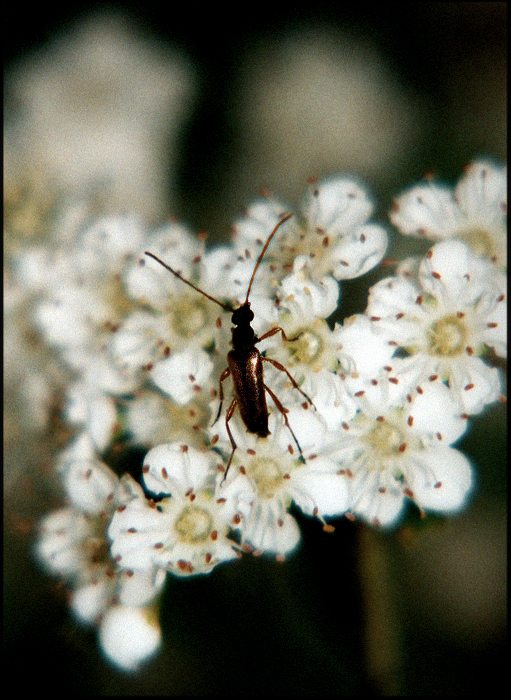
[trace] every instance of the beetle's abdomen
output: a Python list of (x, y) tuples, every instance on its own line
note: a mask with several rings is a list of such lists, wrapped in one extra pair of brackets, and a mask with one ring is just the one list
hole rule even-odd
[(234, 384), (234, 388), (241, 416), (249, 432), (265, 437), (270, 434), (268, 428), (268, 415), (263, 378), (263, 365), (260, 352), (254, 347), (251, 351), (240, 351), (232, 350), (228, 353), (227, 360)]

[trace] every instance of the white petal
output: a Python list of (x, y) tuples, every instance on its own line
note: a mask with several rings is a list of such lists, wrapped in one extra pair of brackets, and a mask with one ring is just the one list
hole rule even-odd
[(122, 324), (112, 337), (110, 345), (110, 350), (115, 361), (118, 365), (131, 371), (138, 370), (155, 359), (158, 339), (164, 336), (164, 325), (161, 319), (145, 311), (136, 311), (123, 320)]
[(91, 514), (100, 514), (112, 507), (113, 498), (118, 482), (118, 478), (108, 466), (98, 460), (84, 460), (71, 463), (64, 477), (64, 482), (67, 494), (74, 505), (84, 512)]
[(442, 383), (438, 382), (429, 382), (422, 385), (421, 393), (415, 395), (411, 404), (406, 404), (405, 417), (412, 433), (419, 435), (436, 437), (441, 440), (443, 445), (450, 445), (460, 438), (467, 428), (467, 421), (461, 417), (459, 402), (453, 392)]
[(137, 607), (148, 604), (158, 593), (161, 589), (165, 581), (166, 576), (166, 572), (160, 569), (155, 570), (121, 572), (119, 575), (120, 579), (119, 596), (119, 602), (123, 605)]
[(401, 485), (388, 474), (368, 473), (361, 469), (348, 484), (350, 492), (350, 510), (357, 516), (361, 517), (370, 524), (380, 527), (387, 527), (395, 525), (403, 511), (404, 501)]
[(147, 250), (188, 279), (193, 276), (192, 261), (200, 251), (199, 243), (183, 225), (173, 224), (149, 235), (145, 241), (144, 250), (140, 250), (136, 263), (129, 267), (125, 275), (125, 281), (128, 292), (131, 297), (152, 308), (162, 310), (166, 309), (172, 296), (181, 294), (185, 288), (185, 284), (154, 259), (144, 254)]
[(481, 337), (488, 347), (492, 348), (499, 357), (507, 358), (507, 301), (504, 297), (501, 302), (496, 302), (495, 308), (489, 312), (486, 318), (486, 327), (481, 335)]
[(134, 499), (123, 507), (117, 509), (113, 517), (108, 530), (108, 535), (112, 542), (111, 548), (112, 556), (117, 559), (121, 568), (136, 571), (148, 571), (153, 570), (153, 563), (158, 553), (154, 545), (166, 541), (172, 519), (166, 512), (162, 512), (158, 507), (150, 507), (149, 503), (143, 497)]
[(83, 547), (83, 542), (91, 533), (90, 524), (82, 514), (70, 507), (49, 513), (40, 523), (40, 534), (36, 546), (36, 552), (39, 559), (48, 569), (52, 573), (62, 576), (72, 575), (80, 572), (84, 568), (85, 553)]
[(207, 382), (213, 369), (213, 364), (205, 351), (196, 348), (177, 353), (167, 359), (155, 364), (150, 376), (155, 384), (163, 391), (169, 395), (182, 406), (192, 400)]
[(413, 492), (415, 501), (426, 510), (434, 510), (444, 512), (454, 512), (459, 510), (465, 505), (472, 486), (472, 469), (469, 461), (460, 451), (447, 447), (435, 447), (424, 451), (415, 457), (413, 467), (407, 470), (406, 475), (408, 484)]
[[(251, 251), (258, 252), (281, 217), (288, 209), (284, 204), (272, 198), (258, 200), (250, 205), (244, 218), (236, 222), (234, 229), (234, 241), (237, 246), (243, 248), (248, 247)], [(290, 227), (289, 221), (283, 226)]]
[[(425, 313), (417, 300), (421, 292), (419, 286), (412, 281), (403, 277), (391, 277), (382, 280), (369, 289), (368, 306), (366, 310), (366, 315), (371, 318), (377, 318), (388, 319), (392, 324), (385, 331), (386, 337), (395, 332), (403, 334), (397, 322), (403, 314), (411, 320), (420, 319)], [(378, 321), (377, 328), (381, 329), (382, 324)]]
[[(301, 408), (290, 408), (287, 414), (288, 420), (305, 456), (311, 453), (319, 453), (324, 446), (327, 435), (326, 423), (319, 411), (310, 408), (306, 409)], [(290, 445), (296, 453), (296, 446), (287, 428), (280, 412), (276, 411), (270, 415), (269, 428), (273, 437), (268, 438), (274, 445), (278, 445), (283, 454), (286, 454)]]
[(155, 493), (172, 493), (177, 488), (182, 495), (190, 489), (197, 491), (203, 489), (213, 471), (213, 466), (218, 460), (218, 456), (211, 452), (202, 452), (190, 446), (184, 446), (177, 443), (160, 445), (150, 450), (144, 460), (144, 481), (148, 489)]
[(144, 499), (144, 493), (140, 484), (133, 479), (130, 474), (126, 473), (119, 479), (116, 490), (114, 501), (116, 506), (125, 504), (134, 499)]
[(117, 422), (117, 412), (115, 402), (110, 396), (95, 396), (90, 402), (89, 409), (89, 418), (87, 427), (96, 446), (99, 451), (105, 450), (111, 441)]
[(288, 513), (283, 512), (276, 515), (270, 506), (269, 510), (259, 503), (252, 510), (248, 520), (243, 525), (243, 541), (249, 543), (257, 550), (272, 552), (282, 555), (286, 554), (295, 548), (300, 540), (301, 533), (295, 519)]
[(363, 224), (372, 213), (373, 205), (366, 192), (356, 181), (350, 178), (334, 178), (321, 182), (317, 188), (309, 194), (304, 209), (305, 214), (311, 225), (325, 229), (326, 233), (333, 234), (349, 231)]
[(308, 381), (304, 384), (304, 388), (310, 397), (314, 397), (313, 401), (318, 413), (325, 422), (328, 430), (338, 430), (342, 422), (351, 419), (355, 414), (357, 407), (356, 403), (347, 391), (346, 383), (336, 374), (326, 369), (308, 376)]
[(102, 576), (99, 580), (80, 587), (73, 591), (70, 603), (71, 608), (75, 615), (81, 622), (90, 623), (96, 622), (110, 602), (114, 595), (115, 583), (115, 579)]
[(471, 415), (479, 413), (488, 405), (498, 400), (501, 393), (501, 376), (497, 368), (489, 367), (480, 358), (472, 357), (463, 364), (453, 365), (449, 377), (450, 388), (460, 401), (463, 410), (466, 414)]
[(79, 461), (94, 460), (97, 454), (92, 438), (87, 431), (81, 431), (60, 454), (57, 459), (57, 467), (59, 471), (65, 473), (71, 464)]
[(22, 252), (15, 260), (16, 277), (18, 282), (32, 291), (47, 291), (48, 287), (48, 270), (53, 268), (54, 262), (51, 258), (51, 254), (49, 250), (41, 246), (34, 246)]
[(423, 236), (429, 239), (447, 238), (455, 233), (459, 225), (461, 219), (459, 210), (450, 188), (434, 184), (417, 185), (410, 189), (396, 199), (390, 215), (391, 222), (404, 234), (419, 236)]
[(376, 377), (387, 364), (388, 366), (394, 350), (383, 336), (377, 332), (375, 324), (371, 322), (367, 316), (360, 314), (346, 318), (342, 326), (335, 326), (335, 336), (340, 352), (339, 356), (344, 369), (352, 374), (362, 375), (362, 378), (369, 379)]
[(304, 512), (310, 515), (318, 514), (322, 516), (342, 515), (348, 507), (348, 491), (346, 481), (343, 477), (334, 472), (339, 468), (334, 464), (327, 464), (327, 468), (323, 468), (328, 460), (319, 458), (309, 462), (302, 467), (292, 472), (292, 489), (293, 499)]
[(81, 238), (80, 245), (93, 251), (98, 263), (104, 264), (108, 261), (117, 262), (128, 254), (137, 252), (141, 245), (143, 232), (138, 220), (131, 216), (113, 216), (97, 220), (84, 232)]
[(386, 231), (380, 226), (367, 224), (357, 229), (354, 235), (342, 240), (339, 245), (335, 246), (332, 256), (336, 265), (332, 275), (339, 280), (356, 278), (366, 273), (378, 264), (384, 256), (388, 243), (388, 237)]
[(102, 649), (108, 660), (125, 671), (136, 671), (142, 663), (146, 661), (157, 652), (161, 644), (161, 630), (152, 609), (121, 606), (114, 606), (105, 615), (100, 626), (99, 639)]
[(419, 275), (423, 288), (437, 298), (448, 300), (455, 304), (461, 304), (465, 307), (478, 301), (480, 295), (492, 273), (490, 265), (473, 254), (466, 244), (454, 240), (439, 243), (432, 247), (421, 263), (419, 269)]
[(507, 199), (507, 168), (498, 166), (486, 161), (476, 161), (468, 166), (464, 176), (459, 182), (456, 188), (456, 199), (460, 208), (471, 221), (482, 224), (493, 224), (500, 219), (505, 222)]
[(333, 278), (326, 277), (319, 281), (315, 281), (311, 278), (308, 267), (311, 261), (301, 255), (294, 263), (294, 272), (283, 279), (280, 285), (279, 295), (282, 299), (282, 304), (286, 307), (286, 299), (291, 298), (298, 307), (306, 309), (306, 315), (315, 318), (327, 318), (334, 312), (337, 307), (339, 296), (339, 286)]

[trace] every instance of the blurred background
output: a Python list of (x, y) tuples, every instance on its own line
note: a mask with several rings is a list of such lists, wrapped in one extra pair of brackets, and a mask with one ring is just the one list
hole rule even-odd
[[(207, 230), (213, 243), (228, 239), (233, 222), (264, 187), (298, 209), (309, 178), (344, 172), (359, 177), (374, 193), (377, 219), (384, 220), (394, 197), (429, 171), (453, 184), (469, 161), (484, 156), (502, 163), (506, 156), (506, 2), (345, 3), (342, 7), (319, 0), (303, 10), (287, 3), (224, 7), (191, 2), (165, 9), (156, 3), (76, 3), (67, 8), (54, 4), (4, 9), (5, 104), (4, 187), (6, 256), (33, 242), (46, 241), (58, 197), (86, 196), (97, 211), (135, 211), (151, 225), (175, 216), (195, 230)], [(162, 653), (136, 676), (124, 676), (103, 663), (93, 633), (74, 625), (61, 590), (33, 564), (31, 526), (38, 517), (60, 503), (50, 476), (55, 434), (20, 402), (16, 389), (21, 381), (37, 397), (38, 385), (31, 373), (34, 357), (23, 347), (22, 306), (10, 291), (8, 270), (6, 302), (14, 323), (6, 327), (4, 423), (5, 486), (5, 655), (11, 676), (44, 691), (112, 695), (302, 694), (447, 695), (476, 694), (503, 679), (506, 629), (506, 449), (505, 406), (499, 404), (477, 418), (459, 446), (473, 461), (479, 479), (470, 507), (456, 519), (414, 521), (394, 533), (377, 533), (342, 520), (333, 535), (323, 533), (319, 525), (299, 516), (304, 538), (300, 549), (282, 565), (260, 557), (217, 568), (209, 577), (168, 581), (162, 615), (166, 643)], [(363, 311), (369, 286), (383, 273), (376, 271), (343, 286), (342, 316)], [(400, 257), (418, 249), (395, 234), (390, 240), (389, 257)], [(49, 358), (43, 368), (59, 381)]]

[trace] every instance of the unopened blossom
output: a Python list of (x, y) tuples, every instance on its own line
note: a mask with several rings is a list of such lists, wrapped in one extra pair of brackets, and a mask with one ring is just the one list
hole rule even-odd
[(216, 497), (214, 489), (215, 477), (219, 456), (212, 451), (200, 451), (190, 446), (176, 443), (158, 445), (149, 452), (144, 459), (143, 475), (146, 486), (156, 500), (149, 499), (137, 494), (132, 500), (118, 508), (109, 527), (109, 535), (112, 540), (112, 552), (122, 569), (148, 571), (154, 566), (178, 575), (208, 573), (219, 563), (237, 557), (235, 542), (229, 539), (232, 509), (229, 503)]
[[(374, 209), (365, 189), (354, 180), (347, 177), (339, 177), (312, 184), (304, 202), (301, 216), (295, 216), (285, 223), (278, 232), (267, 253), (267, 263), (274, 266), (281, 277), (294, 269), (309, 265), (313, 279), (320, 280), (329, 274), (338, 280), (352, 279), (363, 274), (375, 266), (383, 257), (387, 244), (386, 229), (368, 221)], [(292, 210), (271, 196), (256, 202), (249, 207), (245, 217), (237, 222), (234, 229), (236, 246), (240, 250), (260, 250), (272, 230), (284, 214)]]
[(412, 500), (421, 510), (445, 513), (454, 513), (464, 506), (472, 485), (472, 470), (469, 460), (451, 445), (464, 433), (466, 425), (450, 392), (443, 384), (430, 384), (403, 405), (390, 405), (383, 391), (379, 402), (375, 395), (361, 403), (361, 411), (350, 421), (346, 422), (335, 454), (339, 465), (339, 473), (345, 478), (349, 492), (349, 510), (351, 514), (377, 526), (395, 525), (403, 511), (406, 500)]
[(489, 274), (490, 263), (475, 255), (464, 243), (457, 241), (445, 241), (434, 246), (423, 259), (420, 265), (417, 279), (401, 276), (383, 279), (370, 290), (369, 302), (366, 312), (378, 332), (397, 350), (406, 351), (407, 357), (395, 358), (393, 364), (399, 367), (399, 380), (405, 385), (412, 388), (425, 383), (438, 380), (447, 382), (463, 411), (468, 414), (476, 413), (499, 397), (501, 388), (498, 370), (489, 366), (481, 357), (490, 347), (498, 356), (505, 357), (507, 349), (506, 332), (506, 299), (499, 276)]
[[(290, 410), (286, 413), (288, 425), (277, 410), (273, 408), (269, 418), (270, 434), (266, 439), (245, 431), (240, 419), (230, 421), (229, 426), (237, 444), (226, 480), (221, 479), (217, 493), (236, 504), (232, 525), (239, 528), (242, 543), (258, 551), (266, 551), (282, 556), (290, 552), (299, 542), (300, 532), (295, 518), (288, 513), (292, 501), (306, 514), (320, 519), (328, 530), (324, 517), (343, 514), (347, 506), (347, 496), (346, 485), (337, 473), (338, 468), (335, 462), (322, 452), (331, 437), (320, 417), (311, 410)], [(217, 430), (222, 439), (216, 444), (228, 458), (232, 451), (224, 426), (220, 425)]]
[(475, 253), (488, 259), (502, 269), (507, 268), (507, 168), (487, 161), (476, 161), (468, 165), (463, 176), (454, 188), (430, 180), (407, 190), (395, 200), (390, 215), (391, 220), (401, 233), (421, 237), (434, 241), (456, 238), (467, 243)]
[(161, 646), (162, 635), (156, 609), (152, 606), (136, 607), (121, 605), (111, 606), (101, 621), (99, 633), (99, 642), (102, 650), (109, 662), (113, 663), (123, 671), (134, 672), (139, 670), (140, 666), (155, 654)]

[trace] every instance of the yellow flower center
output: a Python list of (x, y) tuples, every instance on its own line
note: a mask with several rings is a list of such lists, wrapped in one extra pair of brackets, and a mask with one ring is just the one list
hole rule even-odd
[(265, 498), (272, 499), (280, 488), (283, 480), (283, 476), (278, 462), (267, 458), (262, 457), (251, 460), (247, 467), (248, 472), (256, 484), (257, 490), (260, 497)]
[(381, 458), (397, 456), (402, 451), (402, 447), (405, 443), (405, 439), (401, 432), (397, 428), (386, 421), (377, 421), (375, 427), (371, 429), (366, 436), (366, 440), (369, 444), (376, 455)]
[(427, 338), (430, 354), (447, 357), (452, 357), (463, 353), (466, 346), (467, 334), (466, 326), (461, 318), (455, 315), (451, 315), (434, 322), (429, 328), (427, 332)]
[(185, 295), (178, 298), (171, 308), (171, 317), (170, 322), (172, 329), (176, 335), (182, 338), (191, 338), (197, 335), (209, 322), (209, 314), (206, 306), (207, 302), (204, 302), (199, 295), (193, 298)]
[(286, 363), (293, 367), (299, 364), (307, 364), (311, 370), (318, 371), (324, 367), (326, 349), (325, 337), (329, 334), (328, 326), (324, 320), (320, 319), (316, 319), (310, 326), (303, 330), (292, 331), (292, 336), (297, 339), (284, 345), (289, 354)]
[(181, 541), (188, 544), (194, 544), (206, 541), (209, 537), (213, 529), (213, 520), (210, 513), (205, 509), (198, 506), (191, 505), (184, 508), (179, 517), (175, 522), (174, 529), (178, 534)]

